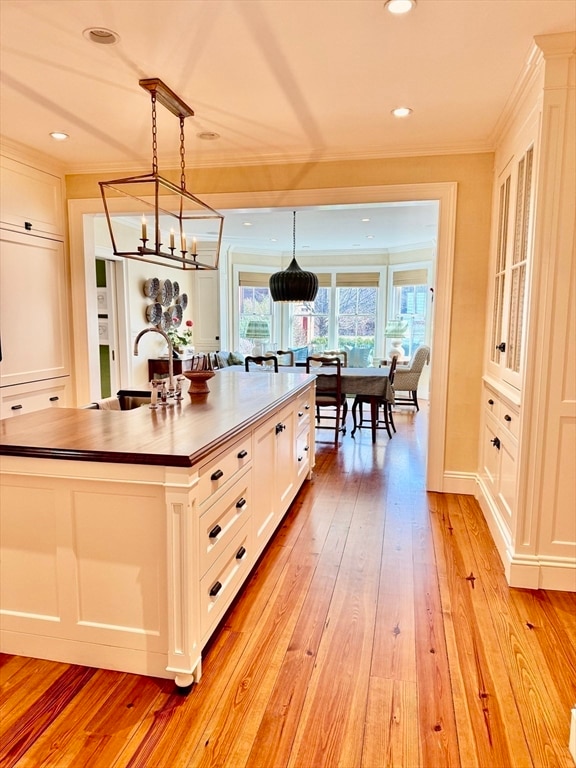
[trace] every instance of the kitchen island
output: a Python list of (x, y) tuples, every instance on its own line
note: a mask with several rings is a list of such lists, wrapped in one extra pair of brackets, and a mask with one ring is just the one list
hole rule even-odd
[(314, 465), (314, 377), (303, 374), (261, 374), (219, 371), (209, 383), (210, 394), (195, 399), (185, 393), (182, 402), (152, 410), (146, 405), (130, 411), (55, 408), (0, 420), (0, 512), (1, 554), (0, 587), (0, 648), (4, 652), (175, 679), (177, 686), (186, 687), (201, 677), (201, 651), (250, 572)]

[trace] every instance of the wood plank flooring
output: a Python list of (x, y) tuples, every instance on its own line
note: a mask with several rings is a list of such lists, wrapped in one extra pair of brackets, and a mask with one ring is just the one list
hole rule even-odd
[(203, 679), (187, 696), (177, 692), (170, 681), (5, 655), (1, 656), (0, 768), (372, 768), (446, 768), (573, 767), (568, 747), (570, 710), (576, 703), (576, 594), (510, 589), (479, 508), (473, 497), (425, 493), (424, 479), (427, 418), (425, 403), (419, 415), (402, 408), (395, 413), (397, 432), (391, 441), (380, 431), (373, 446), (369, 429), (343, 438), (337, 450), (331, 442), (319, 442), (314, 480), (305, 485), (243, 591), (204, 652)]

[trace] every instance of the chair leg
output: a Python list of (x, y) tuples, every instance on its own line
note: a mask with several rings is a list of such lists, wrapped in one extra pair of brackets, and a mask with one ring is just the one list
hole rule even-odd
[(393, 431), (396, 433), (396, 429), (393, 417), (392, 404), (389, 402), (385, 401), (384, 406), (385, 410), (387, 410), (390, 425), (391, 425)]
[(417, 390), (414, 390), (413, 389), (412, 394), (413, 401), (417, 411), (419, 411), (419, 406), (417, 398)]
[(353, 428), (351, 434), (353, 438), (355, 433), (361, 424), (361, 419), (359, 423), (357, 420), (357, 412), (359, 407), (362, 412), (362, 402), (359, 397), (355, 397), (352, 407)]
[(392, 439), (392, 433), (390, 429), (390, 420), (389, 415), (388, 404), (384, 403), (383, 413), (384, 417), (384, 424), (387, 432), (390, 439)]

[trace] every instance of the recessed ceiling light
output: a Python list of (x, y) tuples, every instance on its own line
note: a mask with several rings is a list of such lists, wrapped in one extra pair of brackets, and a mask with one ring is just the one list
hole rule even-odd
[(367, 239), (374, 239), (375, 236), (373, 235), (367, 235), (367, 237), (366, 235)]
[(411, 108), (405, 107), (399, 107), (392, 110), (392, 113), (395, 117), (400, 118), (406, 117), (410, 115), (411, 114), (413, 110)]
[(411, 11), (416, 5), (416, 0), (388, 0), (385, 4), (385, 8), (391, 13), (395, 15), (400, 15), (405, 14)]
[(69, 134), (62, 132), (54, 131), (49, 134), (53, 139), (59, 141), (63, 141), (69, 138)]
[(84, 37), (95, 44), (104, 45), (112, 45), (117, 43), (120, 39), (119, 35), (111, 30), (103, 28), (88, 28), (83, 31)]
[(215, 132), (208, 131), (198, 132), (197, 136), (199, 139), (206, 140), (210, 141), (219, 139), (221, 135)]
[(370, 218), (362, 218), (361, 221), (364, 222), (369, 222), (370, 220)]
[(252, 222), (246, 221), (242, 223), (244, 224), (243, 225), (247, 227), (251, 227), (252, 226)]

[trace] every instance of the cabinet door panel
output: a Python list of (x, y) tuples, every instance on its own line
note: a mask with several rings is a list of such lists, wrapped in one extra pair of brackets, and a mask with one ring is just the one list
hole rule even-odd
[(3, 231), (0, 240), (0, 295), (2, 359), (0, 366), (0, 380), (2, 386), (16, 384), (69, 375), (69, 340), (67, 294), (67, 277), (63, 245), (58, 241)]
[(59, 177), (5, 157), (1, 157), (2, 182), (0, 189), (0, 217), (3, 224), (20, 232), (29, 231), (34, 234), (63, 237), (63, 209), (61, 181)]

